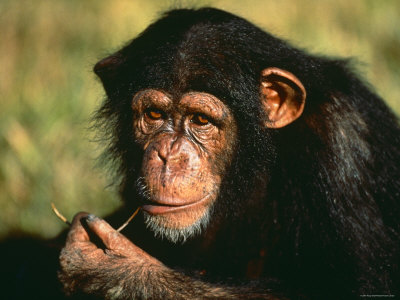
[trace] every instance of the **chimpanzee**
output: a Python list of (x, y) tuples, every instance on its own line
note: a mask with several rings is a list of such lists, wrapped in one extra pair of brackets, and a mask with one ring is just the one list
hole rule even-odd
[[(354, 75), (350, 61), (309, 55), (270, 35), (240, 17), (212, 8), (172, 10), (150, 26), (140, 35), (120, 50), (97, 63), (93, 69), (103, 83), (107, 97), (97, 116), (98, 124), (109, 140), (109, 154), (118, 168), (124, 207), (106, 221), (83, 212), (75, 217), (60, 257), (59, 277), (67, 293), (89, 294), (109, 299), (350, 299), (372, 295), (391, 296), (399, 293), (400, 197), (400, 129), (398, 120), (382, 100)], [(120, 233), (112, 228), (125, 220), (137, 207), (141, 207), (141, 213)]]

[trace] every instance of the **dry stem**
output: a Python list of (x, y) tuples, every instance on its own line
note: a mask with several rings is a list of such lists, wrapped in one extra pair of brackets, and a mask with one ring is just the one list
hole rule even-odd
[[(53, 202), (52, 201), (51, 206), (53, 211), (59, 219), (60, 219), (65, 223), (70, 226), (71, 226), (71, 224), (58, 210), (55, 206)], [(125, 228), (137, 214), (139, 211), (141, 207), (138, 207), (135, 211), (129, 218), (126, 222), (121, 225), (117, 230), (119, 232)]]
[(119, 232), (127, 226), (132, 219), (136, 216), (139, 211), (141, 207), (139, 206), (136, 210), (129, 218), (125, 223), (120, 226), (117, 230)]
[(70, 226), (71, 224), (58, 210), (55, 206), (53, 202), (51, 202), (51, 206), (53, 211), (59, 219), (63, 220), (62, 221)]

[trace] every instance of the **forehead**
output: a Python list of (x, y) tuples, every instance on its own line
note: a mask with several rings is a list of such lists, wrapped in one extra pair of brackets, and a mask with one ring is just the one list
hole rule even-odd
[[(221, 66), (210, 57), (205, 57), (201, 63), (196, 56), (181, 56), (179, 52), (171, 53), (170, 59), (166, 60), (157, 57), (149, 64), (144, 68), (133, 68), (137, 76), (137, 80), (133, 81), (132, 84), (135, 90), (154, 89), (165, 91), (173, 98), (181, 98), (182, 96), (191, 92), (200, 92), (214, 95), (221, 100), (225, 100), (226, 96), (229, 95), (229, 87), (232, 85), (228, 83), (230, 77), (222, 71), (227, 69)], [(236, 72), (229, 72), (232, 74)]]
[[(243, 74), (242, 60), (232, 44), (220, 36), (221, 32), (214, 27), (199, 24), (180, 34), (179, 38), (171, 35), (169, 41), (160, 40), (155, 44), (154, 40), (149, 38), (141, 41), (152, 33), (148, 32), (125, 49), (129, 67), (127, 72), (132, 79), (131, 83), (135, 91), (150, 88), (163, 90), (177, 96), (193, 91), (198, 91), (216, 95), (221, 101), (226, 101), (236, 88), (243, 85), (242, 78), (249, 78)], [(145, 56), (139, 54), (145, 52)]]

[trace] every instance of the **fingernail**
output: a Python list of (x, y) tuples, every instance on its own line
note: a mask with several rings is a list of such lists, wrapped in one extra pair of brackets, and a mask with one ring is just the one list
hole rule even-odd
[(88, 222), (92, 222), (96, 220), (97, 219), (99, 218), (97, 217), (93, 214), (89, 214), (86, 218), (87, 223)]

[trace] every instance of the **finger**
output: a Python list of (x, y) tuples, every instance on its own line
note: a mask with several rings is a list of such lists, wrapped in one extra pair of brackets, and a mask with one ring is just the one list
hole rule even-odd
[(128, 239), (117, 231), (110, 225), (105, 221), (91, 214), (86, 217), (86, 222), (90, 230), (99, 237), (104, 244), (108, 249), (113, 250), (121, 254), (127, 254), (133, 250), (133, 248), (136, 248)]
[(90, 240), (87, 232), (83, 226), (82, 225), (82, 220), (88, 216), (88, 213), (84, 212), (79, 212), (79, 213), (75, 215), (71, 224), (70, 230), (67, 236), (66, 244), (77, 242), (85, 242)]

